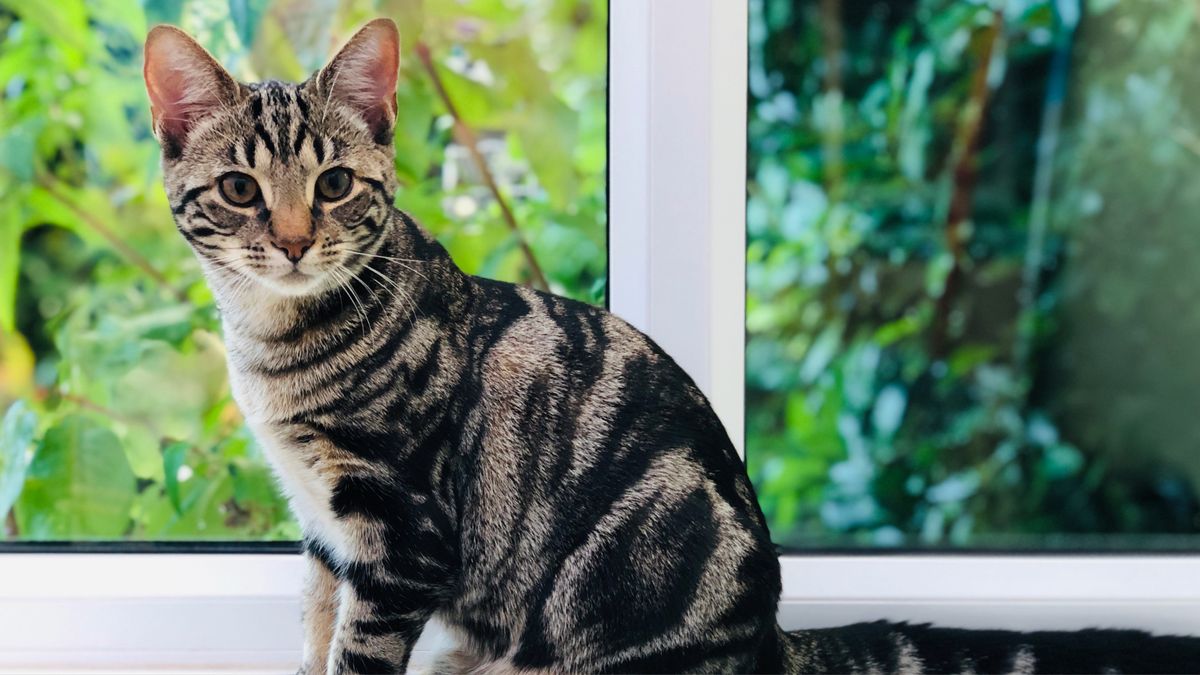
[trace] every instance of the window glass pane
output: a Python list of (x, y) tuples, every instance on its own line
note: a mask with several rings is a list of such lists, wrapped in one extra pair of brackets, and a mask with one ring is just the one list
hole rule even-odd
[(1193, 3), (1038, 0), (997, 4), (954, 0), (751, 0), (747, 305), (747, 440), (749, 468), (776, 537), (785, 546), (978, 547), (1048, 549), (1193, 549), (1200, 544), (1200, 356), (1200, 238), (1196, 234), (1200, 172), (1200, 17)]
[[(344, 2), (189, 0), (141, 3), (58, 0), (0, 7), (0, 413), (0, 519), (4, 540), (291, 540), (299, 533), (230, 396), (216, 309), (190, 249), (174, 230), (161, 179), (142, 78), (141, 44), (149, 25), (174, 22), (192, 34), (241, 80), (304, 79), (362, 22), (382, 14), (399, 22), (403, 42), (395, 162), (401, 186), (395, 203), (436, 233), (466, 271), (509, 281), (534, 282), (540, 270), (555, 292), (603, 304), (606, 278), (605, 218), (607, 3), (569, 0)], [(471, 131), (514, 221), (508, 222), (450, 117), (414, 47), (426, 44), (450, 99)], [(529, 241), (531, 256), (518, 247), (513, 226)]]

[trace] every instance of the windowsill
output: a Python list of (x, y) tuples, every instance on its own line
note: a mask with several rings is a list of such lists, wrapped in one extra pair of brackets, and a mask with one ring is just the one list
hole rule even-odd
[[(20, 554), (0, 557), (0, 672), (96, 672), (162, 671), (285, 672), (295, 668), (300, 649), (299, 604), (301, 565), (298, 556), (271, 554), (76, 554)], [(1143, 628), (1158, 632), (1200, 635), (1200, 557), (1176, 556), (843, 556), (783, 557), (784, 590), (780, 619), (787, 628), (822, 627), (884, 618), (979, 628), (1038, 629), (1076, 629), (1090, 626)], [(436, 625), (425, 633), (414, 656), (414, 666), (426, 662), (447, 639)]]

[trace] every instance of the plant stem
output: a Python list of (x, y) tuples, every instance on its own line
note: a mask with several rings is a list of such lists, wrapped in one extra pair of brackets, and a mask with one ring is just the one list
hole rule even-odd
[(951, 159), (952, 190), (944, 228), (947, 248), (951, 256), (951, 267), (935, 307), (930, 336), (930, 354), (935, 359), (944, 357), (949, 343), (949, 320), (954, 301), (964, 281), (966, 256), (964, 224), (970, 219), (978, 173), (977, 158), (978, 146), (990, 94), (989, 72), (1003, 25), (1003, 14), (997, 10), (982, 37), (979, 60), (973, 72), (969, 96), (960, 118)]
[(97, 403), (85, 397), (64, 392), (60, 390), (43, 387), (37, 387), (34, 392), (35, 400), (44, 401), (55, 395), (62, 400), (73, 404), (85, 410), (100, 414), (114, 421), (128, 425), (141, 427), (149, 431), (157, 438), (164, 438), (165, 434), (153, 422), (149, 420), (132, 417)]
[(521, 251), (526, 260), (533, 279), (533, 286), (542, 290), (549, 290), (549, 284), (533, 252), (519, 227), (507, 201), (501, 193), (491, 170), (479, 150), (477, 140), (473, 131), (463, 120), (445, 88), (431, 56), (428, 46), (423, 41), (416, 44), (416, 52), (431, 80), (437, 93), (453, 120), (455, 139), (466, 148), (490, 192), (498, 204), (505, 222), (516, 238)]
[(127, 244), (96, 216), (84, 210), (61, 191), (56, 180), (50, 177), (43, 176), (37, 181), (51, 196), (76, 215), (86, 224), (100, 235), (133, 265), (142, 271), (182, 302), (189, 302), (185, 294), (172, 286), (168, 279), (138, 252)]
[(831, 201), (839, 201), (843, 191), (845, 168), (843, 148), (844, 142), (844, 122), (842, 113), (843, 99), (843, 67), (844, 37), (841, 16), (841, 0), (821, 0), (820, 7), (822, 44), (825, 66), (823, 82), (824, 96), (828, 117), (822, 134), (825, 184)]

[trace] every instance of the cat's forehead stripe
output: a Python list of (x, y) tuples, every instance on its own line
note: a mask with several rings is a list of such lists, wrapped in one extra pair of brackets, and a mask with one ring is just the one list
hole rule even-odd
[[(259, 146), (269, 155), (270, 161), (277, 161), (285, 164), (294, 158), (299, 158), (306, 141), (310, 141), (319, 164), (323, 162), (327, 151), (320, 136), (313, 131), (307, 119), (311, 109), (304, 86), (295, 84), (268, 81), (247, 85), (250, 92), (247, 104), (248, 117), (252, 124), (246, 131), (242, 142), (240, 163), (255, 169), (263, 158), (256, 154)], [(237, 162), (237, 148), (231, 146), (226, 149), (231, 162)]]
[(298, 126), (292, 149), (294, 155), (299, 156), (303, 147), (303, 144), (306, 137), (306, 129), (307, 125), (302, 121)]
[(242, 148), (243, 152), (242, 163), (252, 168), (255, 168), (255, 137), (252, 135), (248, 135), (243, 139)]

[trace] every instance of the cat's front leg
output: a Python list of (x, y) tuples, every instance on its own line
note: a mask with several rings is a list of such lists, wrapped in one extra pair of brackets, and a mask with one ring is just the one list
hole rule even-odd
[(323, 675), (326, 669), (336, 621), (338, 601), (338, 582), (325, 556), (320, 555), (320, 549), (310, 542), (306, 542), (303, 555), (305, 571), (302, 605), (302, 621), (304, 636), (303, 659), (297, 675)]
[(396, 601), (404, 596), (405, 582), (394, 578), (381, 570), (360, 568), (352, 571), (339, 587), (339, 601), (336, 625), (328, 659), (328, 674), (344, 675), (376, 673), (405, 673), (412, 649), (434, 608), (431, 603), (410, 601), (424, 595), (414, 588), (409, 601)]

